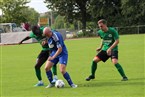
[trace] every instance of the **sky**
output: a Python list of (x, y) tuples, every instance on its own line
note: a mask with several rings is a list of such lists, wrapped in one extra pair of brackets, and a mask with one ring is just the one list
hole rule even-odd
[[(30, 3), (26, 4), (28, 6), (35, 9), (38, 13), (44, 13), (48, 11), (48, 7), (47, 9), (45, 2), (44, 4), (44, 0), (31, 0)], [(0, 14), (1, 16), (2, 12), (0, 9)]]
[(48, 7), (47, 9), (45, 2), (44, 4), (44, 0), (31, 0), (30, 3), (27, 4), (27, 6), (28, 6), (35, 9), (38, 13), (43, 13), (48, 11)]

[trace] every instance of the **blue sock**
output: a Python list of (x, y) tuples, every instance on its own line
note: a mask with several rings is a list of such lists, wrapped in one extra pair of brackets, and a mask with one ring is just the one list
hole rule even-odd
[(67, 81), (70, 86), (73, 84), (73, 83), (68, 73), (67, 72), (63, 75), (64, 77)]
[(52, 77), (52, 73), (50, 69), (49, 71), (46, 72), (47, 77), (50, 82), (51, 83), (53, 79)]

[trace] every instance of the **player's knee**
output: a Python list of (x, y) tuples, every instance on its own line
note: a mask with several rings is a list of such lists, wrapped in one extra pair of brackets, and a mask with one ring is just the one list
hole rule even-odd
[(60, 72), (63, 74), (65, 74), (66, 70), (66, 65), (62, 64), (60, 66)]
[(49, 71), (50, 69), (49, 68), (45, 66), (45, 71)]
[(118, 60), (116, 59), (112, 59), (112, 62), (114, 65), (118, 63)]
[(60, 72), (63, 74), (65, 74), (66, 71), (65, 68), (60, 68)]
[(93, 62), (97, 63), (101, 60), (99, 58), (95, 57), (94, 56)]
[(63, 74), (65, 74), (66, 71), (65, 70), (61, 70), (59, 71)]

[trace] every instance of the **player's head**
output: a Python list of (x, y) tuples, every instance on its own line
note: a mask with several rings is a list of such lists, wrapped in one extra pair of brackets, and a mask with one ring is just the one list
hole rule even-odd
[(32, 26), (32, 32), (37, 36), (42, 36), (42, 34), (39, 26)]
[(105, 19), (101, 19), (98, 21), (98, 25), (101, 30), (106, 31), (108, 29), (107, 26), (107, 21)]
[(51, 29), (49, 27), (45, 27), (43, 31), (43, 35), (48, 36), (46, 37), (51, 37), (52, 35)]

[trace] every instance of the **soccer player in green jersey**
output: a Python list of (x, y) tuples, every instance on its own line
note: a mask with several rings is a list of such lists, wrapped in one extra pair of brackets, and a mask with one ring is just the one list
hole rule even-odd
[[(44, 84), (42, 81), (41, 73), (41, 69), (40, 69), (43, 64), (45, 63), (49, 56), (50, 50), (49, 46), (48, 46), (46, 37), (42, 35), (43, 33), (43, 31), (44, 27), (34, 26), (32, 27), (32, 31), (29, 36), (25, 37), (22, 41), (19, 42), (19, 44), (22, 44), (22, 42), (27, 40), (31, 38), (34, 38), (41, 44), (42, 48), (41, 52), (40, 53), (37, 58), (36, 62), (35, 67), (36, 76), (38, 80), (38, 83), (34, 86), (43, 86)], [(53, 71), (53, 75), (54, 75), (52, 83), (56, 83), (54, 82), (58, 79), (57, 76), (57, 69), (56, 64), (55, 64), (52, 69)]]
[(101, 61), (106, 62), (110, 57), (112, 61), (112, 62), (117, 69), (120, 74), (122, 77), (122, 81), (127, 81), (128, 79), (124, 72), (123, 68), (122, 67), (118, 62), (118, 49), (119, 37), (118, 33), (115, 29), (111, 27), (107, 27), (107, 21), (104, 19), (102, 19), (98, 21), (98, 25), (100, 29), (98, 32), (98, 37), (99, 35), (102, 40), (101, 44), (99, 48), (97, 48), (98, 53), (99, 52), (94, 58), (92, 62), (91, 71), (91, 75), (85, 79), (87, 80), (85, 81), (90, 81), (90, 80), (95, 78), (95, 74), (97, 67), (97, 63)]

